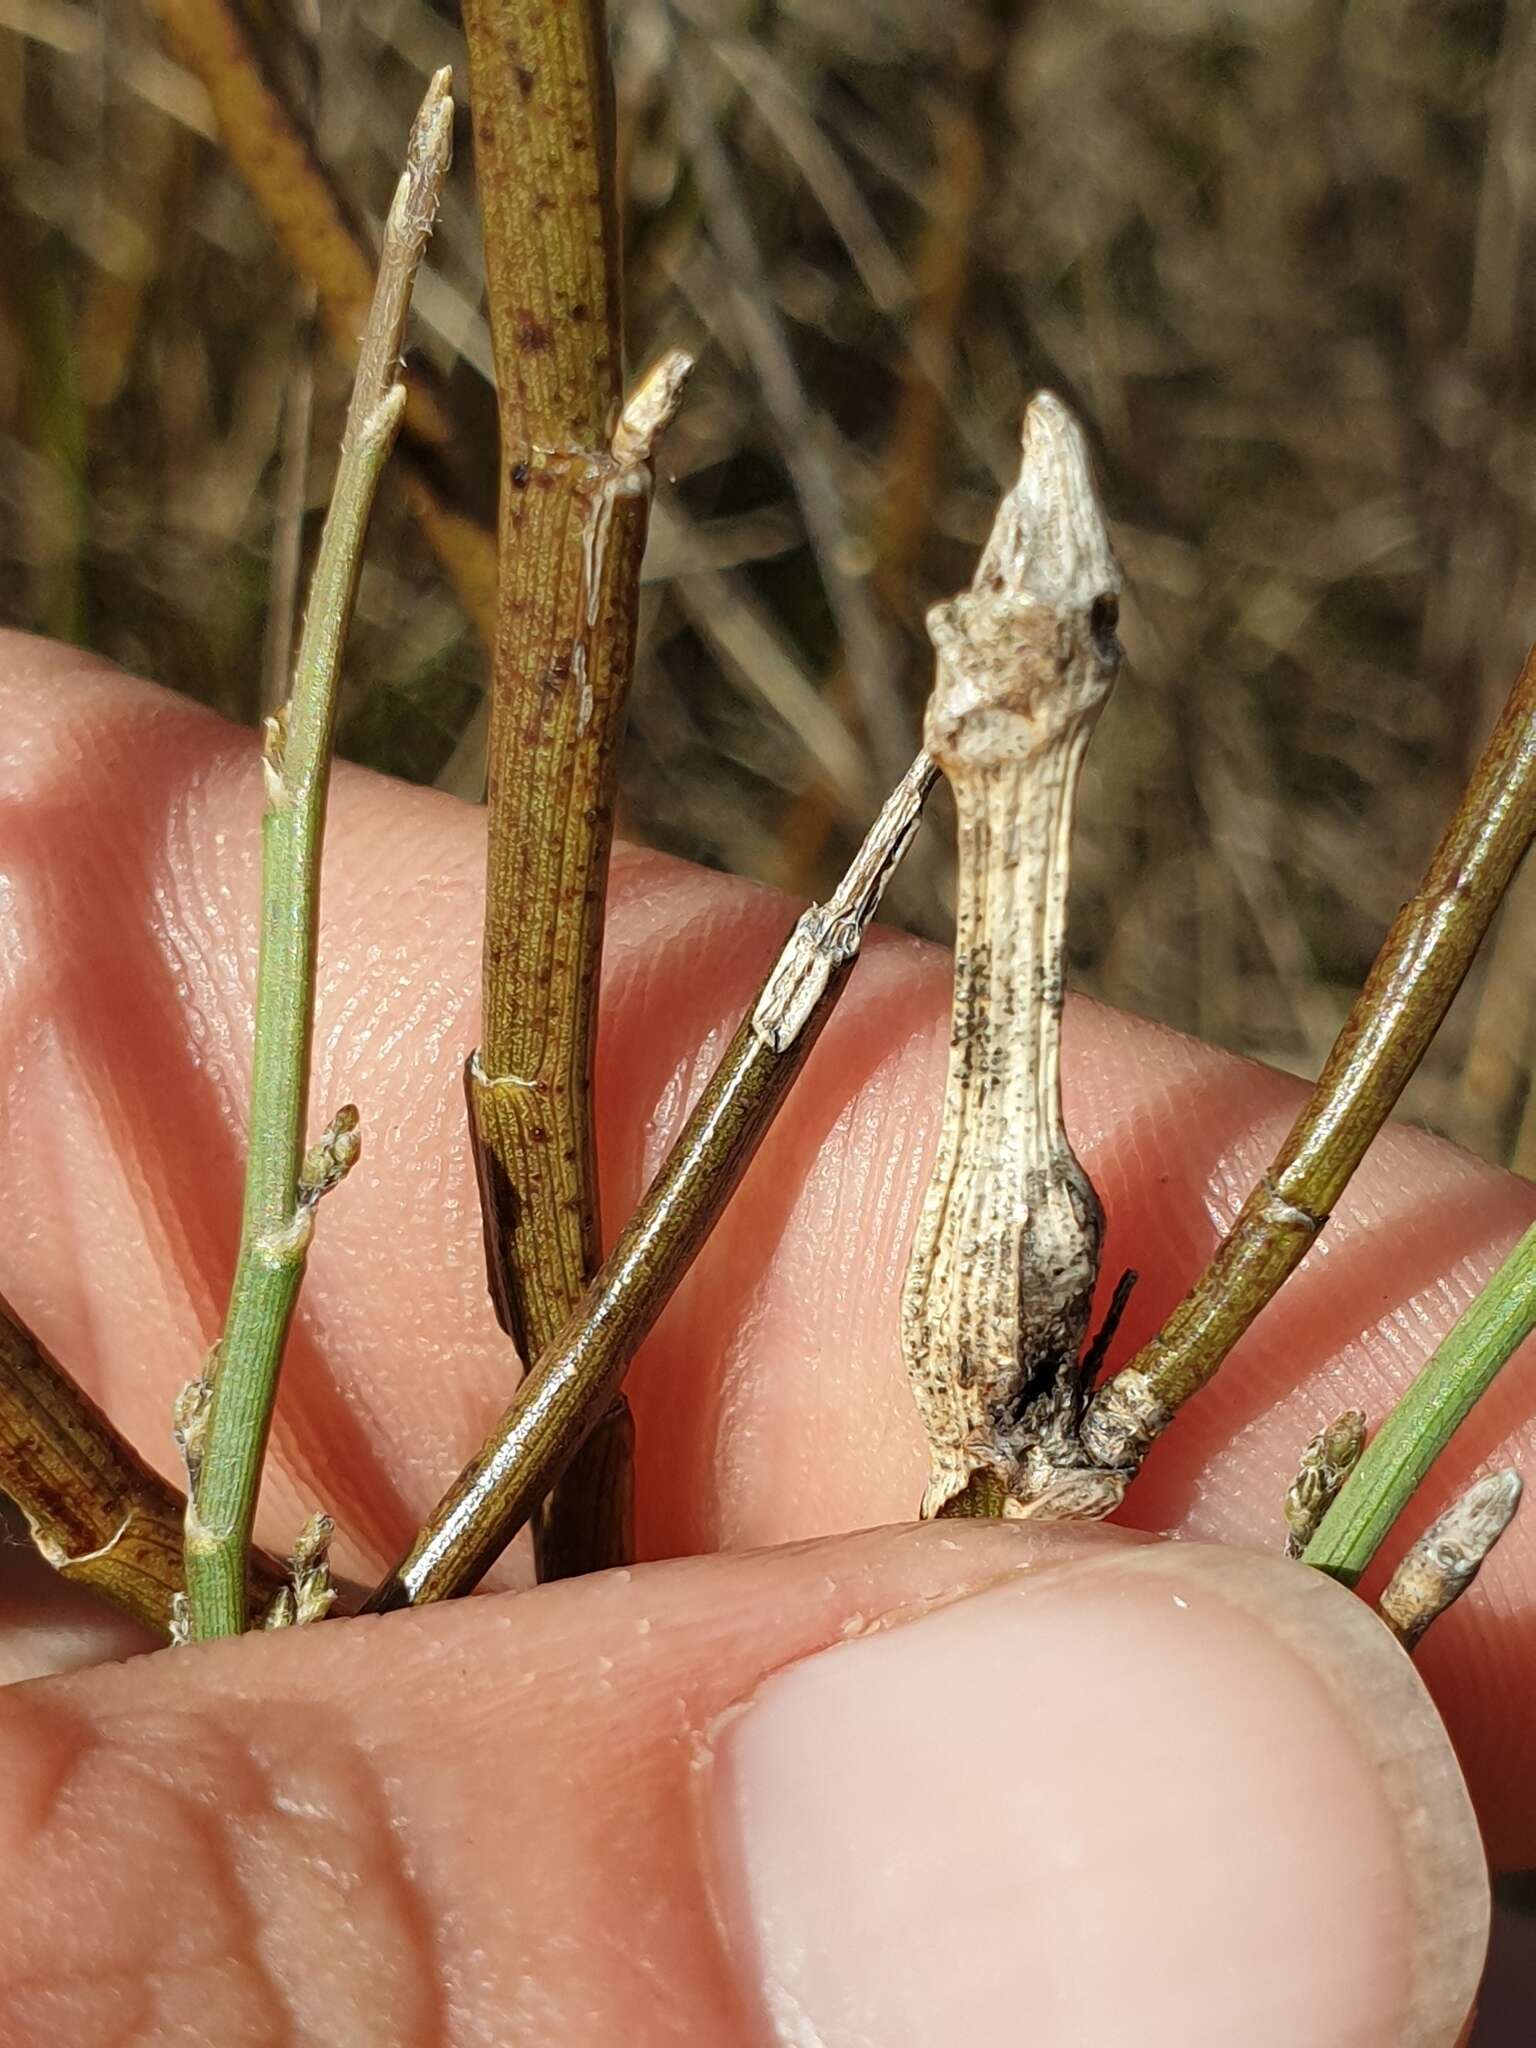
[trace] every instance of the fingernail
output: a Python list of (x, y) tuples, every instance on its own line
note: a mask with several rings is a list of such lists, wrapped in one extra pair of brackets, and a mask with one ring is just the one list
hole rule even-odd
[(1365, 1606), (1311, 1570), (1235, 1552), (1169, 1544), (1023, 1574), (951, 1606), (828, 1649), (776, 1674), (716, 1729), (702, 1797), (718, 1916), (764, 2040), (805, 2048), (920, 2048), (1018, 2039), (1036, 2048), (1100, 2048), (1112, 2041), (1181, 2048), (1452, 2048), (1471, 2004), (1486, 1947), (1489, 1897), (1480, 1840), (1460, 1773), (1435, 1710), (1408, 1660)]

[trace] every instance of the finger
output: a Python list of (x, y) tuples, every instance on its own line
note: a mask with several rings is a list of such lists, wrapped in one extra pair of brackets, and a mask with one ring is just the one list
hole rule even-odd
[(0, 1686), (87, 1667), (110, 1658), (125, 1657), (156, 1646), (154, 1638), (80, 1584), (63, 1579), (47, 1566), (29, 1541), (24, 1520), (0, 1498)]
[[(251, 737), (75, 655), (12, 639), (4, 707), (9, 802), (0, 825), (16, 933), (0, 1022), (13, 1082), (1, 1175), (0, 1283), (148, 1452), (169, 1466), (168, 1400), (216, 1332), (235, 1243), (254, 950), (258, 793)], [(281, 1546), (317, 1501), (338, 1515), (358, 1574), (395, 1552), (503, 1403), (511, 1375), (485, 1300), (475, 1201), (464, 1145), (460, 1066), (473, 1041), (482, 817), (445, 799), (347, 772), (338, 777), (325, 881), (315, 1120), (348, 1098), (364, 1107), (365, 1160), (322, 1218), (284, 1384), (261, 1533)], [(783, 1120), (632, 1375), (641, 1438), (641, 1537), (649, 1554), (790, 1539), (910, 1514), (924, 1460), (895, 1338), (902, 1265), (924, 1179), (944, 1055), (948, 977), (938, 955), (891, 936), (871, 945)], [(1321, 1421), (1355, 1400), (1380, 1415), (1532, 1210), (1530, 1190), (1414, 1133), (1384, 1138), (1307, 1267), (1153, 1461), (1131, 1512), (1193, 1532), (1271, 1544), (1296, 1452)], [(1132, 1263), (1144, 1272), (1125, 1342), (1144, 1336), (1194, 1275), (1296, 1105), (1295, 1083), (1081, 1002), (1067, 1019), (1067, 1116), (1111, 1216), (1105, 1277)], [(633, 852), (616, 864), (598, 1081), (609, 1228), (646, 1180), (787, 926), (783, 899)], [(1521, 1704), (1536, 1668), (1536, 1540), (1520, 1518), (1464, 1609), (1439, 1626), (1425, 1656), (1504, 1855), (1536, 1850), (1536, 1738)], [(1532, 1391), (1514, 1367), (1426, 1492), (1426, 1515), (1476, 1460), (1532, 1461)]]
[(1441, 1725), (1409, 1662), (1359, 1603), (1302, 1568), (1232, 1552), (975, 1526), (875, 1534), (783, 1552), (646, 1567), (537, 1593), (156, 1656), (2, 1696), (0, 2032), (16, 2048), (142, 2042), (459, 2043), (879, 2042), (882, 2048), (1023, 2035), (1043, 2048), (1134, 2037), (1141, 2048), (1239, 2041), (1251, 2048), (1450, 2048), (1469, 2004), (1486, 1940), (1487, 1897), (1476, 1825)]

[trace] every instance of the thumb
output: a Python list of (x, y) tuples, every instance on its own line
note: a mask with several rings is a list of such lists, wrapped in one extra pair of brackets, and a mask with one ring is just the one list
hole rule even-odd
[(1413, 1668), (1366, 1609), (1316, 1575), (1281, 1561), (1103, 1533), (944, 1523), (762, 1553), (682, 1561), (432, 1610), (173, 1652), (1, 1693), (0, 2037), (15, 2048), (215, 2040), (223, 2044), (566, 2044), (925, 2048), (1017, 2037), (1043, 2048), (1111, 2042), (1288, 2048), (1450, 2048), (1465, 2017), (1481, 1964), (1488, 1908), (1480, 1845), (1453, 1755)]

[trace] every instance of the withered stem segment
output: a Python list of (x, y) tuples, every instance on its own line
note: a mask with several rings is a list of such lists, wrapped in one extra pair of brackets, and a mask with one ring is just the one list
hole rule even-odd
[(1536, 832), (1536, 653), (1533, 649), (1416, 895), (1401, 910), (1311, 1094), (1274, 1161), (1248, 1198), (1204, 1273), (1158, 1334), (1093, 1397), (1084, 1423), (1085, 1447), (1097, 1463), (1129, 1480), (1179, 1407), (1207, 1384), (1235, 1344), (1304, 1257), (1417, 1066), (1456, 994), (1509, 881)]
[(1003, 503), (970, 589), (928, 615), (938, 668), (924, 738), (953, 788), (959, 821), (955, 990), (950, 1062), (936, 1162), (914, 1241), (903, 1303), (903, 1345), (916, 1400), (930, 1439), (931, 1474), (922, 1512), (1059, 1515), (1104, 1512), (1104, 1481), (1076, 1455), (1080, 1358), (1097, 1276), (1103, 1217), (1094, 1191), (1067, 1139), (1060, 1104), (1060, 1039), (1070, 845), (1076, 791), (1085, 750), (1120, 663), (1114, 628), (1120, 582), (1079, 427), (1059, 399), (1042, 392), (1026, 413), (1020, 478)]
[[(500, 591), (490, 701), (488, 857), (481, 1044), (467, 1076), (492, 1301), (525, 1363), (540, 1357), (581, 1296), (601, 1254), (591, 1095), (597, 994), (617, 764), (634, 658), (640, 566), (650, 512), (652, 443), (678, 402), (688, 360), (672, 355), (644, 381), (622, 417), (623, 350), (611, 71), (603, 0), (467, 0), (464, 9), (501, 430)], [(536, 1546), (543, 1578), (599, 1568), (629, 1555), (628, 1415), (617, 1403), (545, 1515)]]
[(909, 844), (938, 771), (921, 755), (888, 801), (833, 898), (804, 912), (660, 1170), (578, 1307), (530, 1371), (490, 1439), (436, 1509), (407, 1555), (371, 1596), (367, 1611), (383, 1611), (469, 1592), (532, 1514), (576, 1453), (736, 1187), (837, 1001), (889, 876)]
[(1302, 1453), (1296, 1477), (1286, 1495), (1284, 1513), (1288, 1533), (1284, 1554), (1291, 1559), (1300, 1559), (1338, 1493), (1359, 1462), (1365, 1445), (1366, 1419), (1362, 1410), (1345, 1410), (1314, 1437)]
[(1523, 1486), (1517, 1471), (1506, 1469), (1478, 1481), (1454, 1502), (1408, 1550), (1381, 1596), (1378, 1612), (1408, 1650), (1412, 1651), (1430, 1625), (1466, 1591), (1514, 1517)]
[(343, 437), (333, 498), (320, 542), (288, 705), (269, 721), (263, 753), (262, 902), (252, 1064), (251, 1117), (240, 1250), (222, 1335), (201, 1378), (184, 1391), (176, 1419), (190, 1477), (185, 1552), (190, 1633), (202, 1638), (240, 1633), (248, 1622), (247, 1555), (283, 1351), (303, 1274), (318, 1201), (347, 1171), (359, 1152), (357, 1110), (345, 1106), (313, 1151), (305, 1153), (322, 845), (342, 651), (353, 608), (368, 517), (403, 411), (406, 393), (396, 376), (412, 285), (438, 206), (452, 144), (450, 73), (435, 76), (417, 117), (384, 235), (380, 270)]
[(309, 1517), (300, 1532), (291, 1556), (285, 1562), (285, 1578), (263, 1612), (261, 1626), (267, 1630), (307, 1625), (326, 1618), (334, 1604), (337, 1592), (329, 1569), (329, 1555), (335, 1527), (331, 1517), (319, 1511)]

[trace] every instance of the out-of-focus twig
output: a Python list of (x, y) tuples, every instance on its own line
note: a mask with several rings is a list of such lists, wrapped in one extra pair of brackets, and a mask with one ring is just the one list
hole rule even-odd
[[(949, 382), (958, 327), (969, 289), (976, 214), (987, 189), (987, 150), (977, 106), (968, 93), (944, 110), (937, 129), (937, 152), (915, 269), (915, 302), (877, 504), (871, 584), (893, 618), (902, 619), (911, 607), (911, 586), (938, 489)], [(835, 819), (835, 791), (824, 775), (816, 774), (785, 816), (782, 843), (786, 886), (799, 890), (813, 886)], [(832, 706), (845, 713), (852, 707), (851, 675), (845, 662), (835, 670), (826, 690)]]
[(773, 292), (736, 174), (719, 134), (693, 52), (689, 31), (673, 35), (672, 104), (705, 208), (706, 225), (729, 281), (732, 314), (753, 368), (803, 515), (807, 535), (835, 622), (875, 773), (887, 784), (895, 778), (909, 745), (900, 699), (893, 693), (890, 636), (865, 579), (847, 567), (848, 518), (827, 448), (823, 423), (812, 408), (776, 309)]

